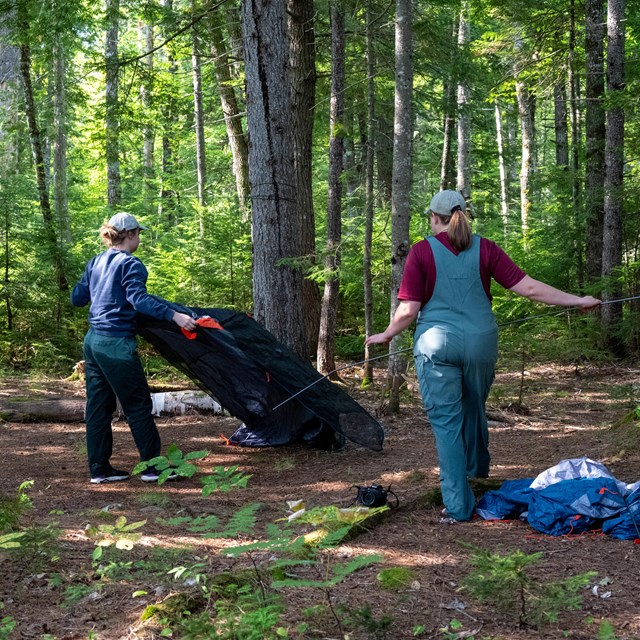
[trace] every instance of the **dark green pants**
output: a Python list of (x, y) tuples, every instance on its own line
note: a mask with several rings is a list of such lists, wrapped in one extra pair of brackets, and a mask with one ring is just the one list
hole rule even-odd
[(95, 477), (109, 472), (113, 440), (111, 424), (116, 405), (116, 396), (120, 403), (142, 460), (148, 460), (160, 454), (161, 446), (160, 437), (152, 415), (152, 404), (148, 384), (138, 355), (135, 337), (114, 337), (99, 335), (90, 329), (85, 337), (83, 346), (86, 377), (86, 432), (88, 459), (91, 477)]

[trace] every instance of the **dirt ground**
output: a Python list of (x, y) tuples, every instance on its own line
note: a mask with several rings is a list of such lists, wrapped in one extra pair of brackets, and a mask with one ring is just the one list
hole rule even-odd
[[(269, 554), (256, 554), (251, 560), (227, 558), (221, 551), (238, 540), (208, 538), (165, 522), (175, 516), (216, 516), (224, 522), (244, 504), (261, 502), (255, 535), (240, 536), (243, 542), (260, 536), (261, 526), (287, 516), (287, 501), (303, 499), (308, 507), (352, 504), (355, 485), (390, 484), (401, 506), (337, 548), (336, 561), (372, 553), (382, 553), (384, 562), (364, 567), (330, 589), (294, 588), (280, 590), (286, 606), (279, 623), (279, 637), (330, 639), (477, 638), (487, 640), (520, 640), (525, 638), (640, 639), (640, 601), (638, 595), (640, 546), (595, 532), (579, 536), (553, 538), (538, 534), (527, 523), (474, 521), (455, 525), (439, 525), (440, 507), (431, 497), (438, 485), (438, 467), (432, 437), (415, 388), (407, 390), (401, 416), (378, 416), (387, 431), (384, 452), (375, 454), (352, 445), (334, 454), (302, 445), (256, 450), (226, 446), (223, 436), (230, 436), (239, 424), (234, 418), (206, 415), (188, 415), (157, 420), (165, 446), (174, 443), (184, 452), (208, 449), (209, 455), (196, 463), (204, 474), (216, 466), (237, 466), (251, 476), (247, 489), (201, 496), (200, 476), (152, 487), (133, 477), (127, 482), (98, 486), (89, 484), (85, 460), (84, 423), (0, 423), (0, 440), (4, 453), (0, 474), (0, 494), (14, 497), (22, 481), (35, 481), (28, 493), (34, 507), (23, 514), (23, 526), (32, 525), (30, 552), (0, 549), (0, 638), (85, 639), (117, 640), (160, 637), (162, 626), (156, 618), (140, 621), (147, 607), (180, 590), (198, 592), (200, 585), (173, 579), (170, 568), (200, 563), (209, 576), (267, 561)], [(603, 461), (618, 479), (630, 482), (640, 479), (640, 454), (611, 433), (610, 426), (639, 404), (640, 370), (630, 367), (545, 365), (520, 373), (500, 372), (490, 398), (492, 477), (497, 487), (503, 480), (534, 476), (563, 459), (585, 456)], [(460, 586), (471, 569), (468, 543), (503, 555), (517, 550), (543, 555), (531, 574), (537, 582), (561, 580), (591, 570), (597, 574), (583, 590), (581, 609), (561, 613), (557, 622), (537, 628), (519, 626), (517, 613), (503, 611), (500, 603), (482, 602)], [(120, 515), (129, 523), (146, 521), (132, 550), (118, 556), (146, 569), (99, 576), (91, 557), (96, 545), (86, 534), (87, 525), (113, 524)], [(0, 385), (0, 395), (51, 398), (83, 395), (82, 382), (4, 380)], [(126, 422), (117, 422), (112, 464), (130, 470), (138, 460)], [(345, 380), (355, 398), (374, 415), (384, 410), (379, 386), (361, 392), (353, 371), (346, 371)], [(403, 567), (411, 569), (409, 581), (394, 588), (383, 589), (377, 576), (382, 568)], [(193, 635), (181, 637), (258, 637), (242, 631), (238, 636)], [(521, 381), (523, 385), (522, 405), (515, 411)]]

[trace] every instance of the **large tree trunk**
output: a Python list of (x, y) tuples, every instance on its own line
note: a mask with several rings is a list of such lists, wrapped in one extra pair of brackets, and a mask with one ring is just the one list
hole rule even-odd
[(586, 239), (586, 276), (589, 283), (602, 276), (602, 250), (604, 206), (604, 181), (605, 169), (604, 158), (605, 136), (605, 114), (603, 106), (604, 90), (604, 21), (603, 0), (586, 0), (585, 5), (586, 22), (585, 27), (586, 85), (586, 144), (585, 177)]
[[(300, 217), (302, 238), (301, 253), (310, 268), (315, 262), (315, 220), (313, 200), (312, 158), (316, 76), (315, 61), (315, 35), (313, 25), (315, 12), (313, 0), (287, 0), (288, 25), (290, 42), (291, 92), (293, 116), (292, 140), (294, 153), (295, 187), (298, 213)], [(303, 301), (307, 340), (310, 354), (316, 352), (320, 320), (321, 301), (317, 284), (306, 277), (303, 281)]]
[(252, 231), (254, 252), (254, 316), (277, 338), (305, 358), (308, 354), (304, 317), (303, 276), (299, 264), (306, 222), (298, 208), (293, 145), (290, 138), (293, 115), (291, 106), (289, 48), (286, 9), (283, 3), (260, 0), (242, 0), (248, 132), (249, 136), (249, 170), (253, 227)]
[[(467, 79), (458, 82), (457, 98), (458, 118), (458, 145), (457, 188), (468, 201), (471, 197), (471, 115), (469, 109), (470, 90)], [(467, 19), (468, 6), (467, 2), (463, 2), (460, 17), (458, 35), (458, 46), (465, 58), (470, 38), (470, 25)]]
[(345, 45), (344, 14), (340, 0), (334, 0), (331, 5), (331, 31), (332, 53), (330, 119), (329, 164), (326, 253), (324, 264), (326, 276), (321, 310), (319, 335), (317, 353), (317, 370), (324, 375), (331, 374), (331, 379), (337, 379), (334, 348), (337, 311), (339, 296), (339, 280), (342, 202), (342, 180), (344, 147), (343, 143), (344, 135)]
[[(618, 96), (622, 96), (625, 87), (624, 74), (625, 37), (624, 0), (608, 0), (608, 10), (607, 27), (608, 34), (607, 55), (607, 96), (612, 106), (607, 110), (606, 119), (604, 206), (604, 230), (603, 239), (602, 276), (614, 278), (616, 270), (622, 266), (622, 218), (624, 151), (624, 126), (625, 118), (624, 109)], [(622, 303), (603, 305), (601, 315), (604, 332), (604, 344), (618, 356), (625, 356), (625, 350), (623, 341), (619, 331), (622, 318)], [(622, 289), (618, 279), (613, 279), (603, 295), (604, 300), (611, 300), (621, 297)]]
[[(412, 99), (413, 95), (413, 77), (412, 0), (396, 0), (395, 57), (395, 66), (396, 70), (394, 118), (392, 216), (392, 242), (391, 271), (390, 304), (392, 318), (398, 306), (398, 294), (406, 260), (410, 248), (409, 227), (411, 212), (410, 195), (411, 191), (413, 119)], [(405, 353), (395, 353), (400, 349), (402, 342), (402, 335), (393, 338), (390, 343), (389, 374), (389, 412), (399, 413), (400, 405), (399, 393), (407, 366), (407, 357)]]
[(20, 58), (20, 71), (23, 85), (25, 100), (25, 113), (27, 121), (35, 169), (40, 208), (43, 218), (45, 234), (49, 252), (52, 260), (56, 282), (59, 290), (64, 291), (68, 289), (68, 282), (66, 276), (62, 253), (58, 244), (55, 222), (51, 208), (45, 172), (41, 132), (37, 121), (36, 108), (31, 77), (31, 56), (29, 42), (29, 27), (26, 0), (20, 0), (17, 11)]
[[(198, 36), (195, 25), (191, 28), (192, 57), (191, 55), (192, 67), (193, 90), (194, 104), (194, 122), (196, 141), (196, 161), (198, 196), (198, 202), (200, 209), (205, 206), (206, 174), (205, 137), (202, 86), (202, 76), (200, 60)], [(198, 216), (200, 231), (200, 237), (204, 237), (204, 230), (203, 213), (201, 209)], [(191, 5), (193, 16), (196, 12), (196, 1), (192, 0)]]
[(248, 174), (248, 147), (242, 124), (242, 114), (236, 97), (231, 70), (231, 64), (224, 40), (219, 10), (210, 13), (211, 50), (214, 57), (214, 66), (218, 87), (218, 92), (221, 102), (230, 150), (232, 155), (232, 168), (235, 179), (238, 198), (243, 217), (247, 214), (247, 209), (250, 189)]
[[(373, 291), (371, 267), (374, 208), (374, 168), (375, 146), (373, 126), (375, 115), (374, 79), (375, 71), (372, 30), (372, 19), (370, 7), (367, 3), (366, 14), (366, 55), (367, 77), (367, 115), (366, 128), (367, 132), (365, 170), (365, 219), (363, 259), (364, 305), (365, 335), (373, 335)], [(373, 366), (370, 361), (371, 355), (371, 346), (365, 345), (365, 360), (363, 371), (363, 385), (373, 382)]]
[(118, 47), (119, 33), (119, 0), (106, 0), (106, 21), (107, 27), (105, 47), (106, 88), (105, 99), (105, 145), (107, 169), (107, 199), (109, 207), (116, 207), (121, 201), (120, 151), (119, 130), (119, 110), (118, 99), (119, 81)]

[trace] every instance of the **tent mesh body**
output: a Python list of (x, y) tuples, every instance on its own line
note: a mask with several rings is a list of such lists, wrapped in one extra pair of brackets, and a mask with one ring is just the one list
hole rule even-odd
[(155, 347), (162, 356), (221, 404), (228, 412), (244, 423), (230, 439), (233, 443), (246, 446), (272, 446), (307, 441), (321, 448), (336, 449), (344, 445), (345, 438), (374, 451), (382, 450), (384, 435), (383, 427), (345, 391), (322, 376), (307, 362), (286, 346), (280, 343), (265, 329), (248, 315), (225, 309), (186, 307), (171, 304), (175, 308), (194, 316), (210, 316), (219, 322), (223, 329), (198, 327), (195, 339), (188, 339), (174, 323), (140, 316), (137, 332)]

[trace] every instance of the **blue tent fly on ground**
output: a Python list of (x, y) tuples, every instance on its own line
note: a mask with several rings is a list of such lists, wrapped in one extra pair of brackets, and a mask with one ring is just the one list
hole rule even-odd
[(506, 481), (498, 490), (485, 493), (479, 500), (476, 510), (477, 514), (484, 519), (525, 518), (531, 526), (542, 533), (554, 536), (572, 534), (601, 528), (603, 532), (620, 539), (640, 539), (640, 481), (633, 484), (626, 484), (616, 479), (603, 464), (586, 457), (564, 460), (532, 479)]

